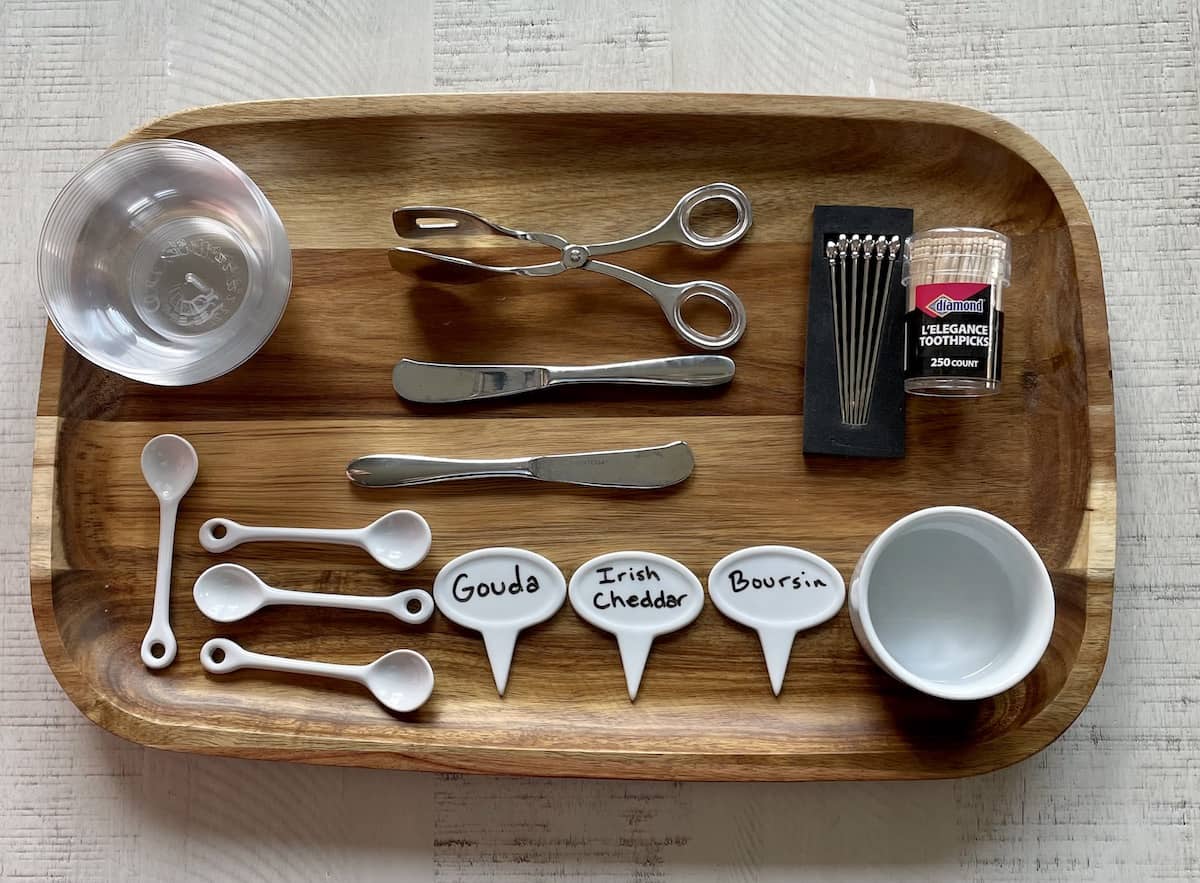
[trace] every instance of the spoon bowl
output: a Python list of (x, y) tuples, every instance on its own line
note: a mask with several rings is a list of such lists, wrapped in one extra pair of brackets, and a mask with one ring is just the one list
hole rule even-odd
[(204, 615), (213, 621), (226, 623), (240, 620), (259, 610), (264, 605), (268, 591), (266, 584), (247, 568), (231, 563), (214, 565), (199, 576), (194, 584), (193, 596), (197, 606)]
[(406, 570), (413, 567), (422, 560), (428, 552), (431, 544), (431, 530), (423, 517), (411, 510), (397, 510), (384, 515), (363, 529), (363, 546), (381, 564), (393, 570)]
[(431, 665), (425, 657), (413, 650), (394, 650), (381, 657), (365, 668), (363, 682), (381, 704), (393, 711), (402, 713), (412, 711), (424, 704), (430, 698), (434, 685), (434, 675)]
[(192, 486), (198, 471), (198, 457), (194, 447), (185, 439), (175, 434), (163, 434), (151, 439), (142, 450), (141, 467), (144, 478), (161, 502), (178, 501)]

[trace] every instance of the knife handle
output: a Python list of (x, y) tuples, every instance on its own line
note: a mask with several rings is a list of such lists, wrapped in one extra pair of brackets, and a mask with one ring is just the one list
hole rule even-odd
[(346, 475), (351, 482), (366, 487), (395, 487), (474, 478), (517, 477), (534, 478), (530, 459), (488, 460), (456, 459), (409, 455), (385, 455), (366, 456), (354, 460), (347, 466)]
[(573, 367), (550, 367), (546, 369), (548, 377), (547, 386), (574, 383), (600, 382), (668, 386), (709, 387), (731, 382), (736, 367), (732, 359), (718, 355), (685, 355), (607, 364)]

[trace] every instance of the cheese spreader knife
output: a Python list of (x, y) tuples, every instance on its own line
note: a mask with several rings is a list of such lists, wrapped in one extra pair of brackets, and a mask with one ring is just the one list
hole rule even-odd
[(393, 369), (393, 385), (398, 395), (406, 400), (422, 403), (450, 403), (505, 396), (567, 384), (604, 383), (681, 387), (711, 387), (731, 382), (736, 367), (732, 359), (718, 355), (685, 355), (617, 363), (575, 366), (449, 364), (403, 359)]
[(512, 477), (599, 487), (650, 489), (667, 487), (686, 480), (694, 469), (694, 459), (690, 447), (682, 440), (663, 445), (642, 448), (489, 460), (459, 459), (393, 454), (370, 455), (353, 460), (346, 468), (348, 480), (365, 487), (396, 487), (474, 478), (501, 478)]

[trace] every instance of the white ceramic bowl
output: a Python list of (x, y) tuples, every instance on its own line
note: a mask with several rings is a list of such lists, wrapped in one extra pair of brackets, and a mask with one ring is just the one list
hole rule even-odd
[(108, 151), (71, 179), (52, 205), (41, 234), (38, 262), (39, 285), (49, 318), (70, 346), (97, 365), (136, 380), (170, 387), (201, 382), (229, 372), (255, 354), (277, 326), (289, 298), (292, 266), (289, 244), (280, 217), (254, 182), (229, 160), (209, 148), (186, 141), (165, 139), (137, 142)]
[(886, 672), (917, 690), (943, 699), (972, 700), (996, 695), (1019, 683), (1035, 668), (1049, 644), (1054, 622), (1054, 597), (1050, 577), (1038, 553), (1021, 533), (1000, 518), (979, 510), (960, 507), (935, 507), (914, 512), (891, 525), (868, 546), (855, 568), (848, 597), (852, 628), (867, 654)]

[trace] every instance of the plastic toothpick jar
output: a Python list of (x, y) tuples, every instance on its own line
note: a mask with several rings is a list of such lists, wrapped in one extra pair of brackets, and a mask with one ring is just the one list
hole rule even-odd
[(904, 371), (906, 392), (920, 395), (966, 397), (997, 393), (1000, 384), (1003, 329), (1003, 292), (1011, 277), (1011, 240), (999, 232), (982, 228), (946, 227), (921, 231), (907, 238), (904, 244), (902, 281), (907, 291), (905, 324)]

